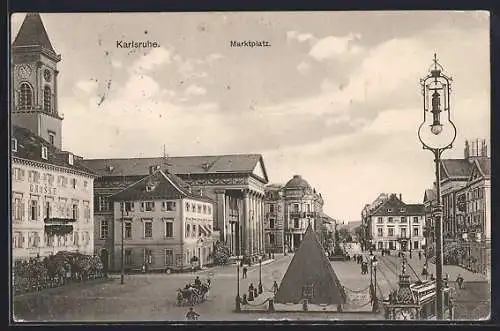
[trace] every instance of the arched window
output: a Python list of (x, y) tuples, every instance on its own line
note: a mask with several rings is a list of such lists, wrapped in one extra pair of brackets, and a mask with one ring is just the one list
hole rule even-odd
[(33, 104), (33, 91), (31, 87), (28, 83), (24, 82), (20, 84), (19, 104), (19, 108), (23, 110), (28, 110), (32, 108)]
[(44, 89), (43, 93), (43, 97), (44, 103), (43, 102), (44, 107), (45, 108), (43, 108), (45, 112), (52, 113), (52, 96), (51, 89), (49, 86), (45, 86)]

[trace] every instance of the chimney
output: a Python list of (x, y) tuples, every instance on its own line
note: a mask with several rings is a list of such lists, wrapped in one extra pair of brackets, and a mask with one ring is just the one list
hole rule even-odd
[(464, 158), (467, 159), (468, 159), (470, 155), (469, 150), (469, 143), (466, 139), (465, 143), (464, 154)]
[(487, 139), (483, 139), (482, 142), (481, 152), (481, 156), (486, 157), (488, 157), (487, 147), (486, 140)]
[(402, 201), (402, 195), (403, 194), (399, 193), (399, 200)]

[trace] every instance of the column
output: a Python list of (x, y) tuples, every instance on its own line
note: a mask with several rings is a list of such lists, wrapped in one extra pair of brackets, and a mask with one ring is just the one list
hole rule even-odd
[(248, 256), (250, 252), (250, 233), (249, 229), (250, 203), (250, 199), (248, 190), (244, 190), (243, 193), (243, 213), (242, 218), (243, 222), (242, 227), (242, 235), (241, 233), (240, 237), (242, 240), (243, 255)]
[(258, 202), (257, 205), (259, 216), (258, 222), (259, 226), (258, 238), (259, 248), (259, 254), (262, 255), (263, 253), (263, 228), (264, 230), (263, 223), (263, 217), (262, 204), (263, 206), (262, 200), (262, 196), (263, 195), (259, 194), (257, 202)]
[(215, 191), (216, 195), (217, 208), (216, 223), (218, 230), (219, 228), (220, 234), (220, 241), (222, 242), (226, 242), (226, 232), (225, 211), (226, 208), (225, 203), (225, 190), (217, 190)]

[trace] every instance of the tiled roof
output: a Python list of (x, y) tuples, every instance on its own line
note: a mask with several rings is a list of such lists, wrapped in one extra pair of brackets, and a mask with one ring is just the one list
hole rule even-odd
[[(376, 216), (396, 216), (419, 215), (424, 215), (424, 204), (406, 204), (399, 199), (395, 194), (394, 194), (389, 197), (389, 199), (376, 209), (371, 215)], [(387, 212), (390, 208), (391, 212)]]
[(55, 52), (50, 41), (40, 16), (38, 13), (28, 13), (25, 18), (15, 39), (12, 47), (25, 46), (40, 46), (50, 51), (55, 54)]
[(491, 159), (489, 158), (477, 158), (476, 161), (481, 171), (484, 175), (486, 177), (491, 177)]
[[(127, 158), (105, 159), (86, 159), (81, 162), (101, 176), (110, 176), (115, 175), (122, 176), (145, 176), (149, 175), (149, 166), (160, 165), (162, 169), (168, 168), (168, 172), (178, 174), (176, 175), (191, 174), (222, 173), (251, 173), (260, 161), (262, 163), (262, 156), (258, 154), (239, 154), (235, 155), (203, 156), (192, 156), (170, 157), (166, 159), (162, 157), (144, 158)], [(110, 165), (114, 170), (109, 171)], [(262, 179), (267, 181), (267, 177)]]
[(472, 167), (470, 162), (465, 159), (442, 159), (442, 166), (444, 170), (444, 175), (449, 178), (468, 177), (470, 173)]
[[(191, 191), (190, 186), (175, 175), (171, 173), (159, 170), (133, 184), (121, 191), (113, 195), (112, 199), (116, 201), (129, 201), (155, 199), (171, 199), (190, 198), (210, 202), (214, 202), (206, 196), (204, 197)], [(151, 186), (151, 190), (147, 190), (147, 186)]]
[[(62, 151), (51, 144), (41, 137), (35, 134), (29, 130), (15, 125), (12, 125), (12, 138), (17, 139), (17, 151), (12, 151), (11, 156), (52, 165), (63, 167), (82, 172), (90, 175), (94, 172), (83, 165), (81, 163), (75, 155), (73, 165), (68, 164), (68, 152)], [(43, 159), (41, 151), (42, 146), (47, 147), (47, 160)]]

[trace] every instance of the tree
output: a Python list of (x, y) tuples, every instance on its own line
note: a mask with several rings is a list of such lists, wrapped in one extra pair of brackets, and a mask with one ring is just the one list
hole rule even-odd
[(352, 242), (352, 237), (348, 229), (344, 227), (345, 228), (340, 228), (338, 231), (338, 236), (339, 242)]
[(214, 246), (213, 259), (214, 257), (214, 264), (219, 265), (224, 265), (229, 263), (230, 251), (228, 247), (223, 243), (219, 241), (217, 241)]
[(356, 236), (358, 241), (361, 245), (362, 248), (366, 247), (366, 245), (367, 239), (368, 239), (363, 225), (357, 226), (359, 227), (354, 228), (354, 232)]

